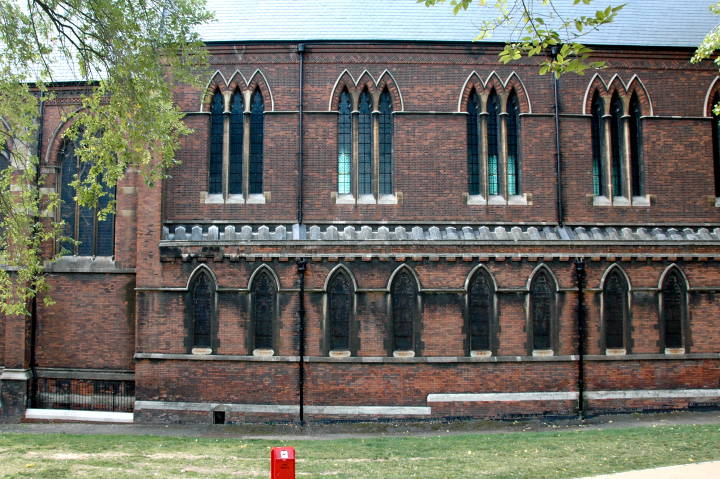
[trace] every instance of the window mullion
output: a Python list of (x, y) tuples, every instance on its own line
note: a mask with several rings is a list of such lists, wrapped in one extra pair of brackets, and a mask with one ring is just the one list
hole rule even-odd
[(371, 120), (372, 122), (372, 171), (371, 188), (374, 198), (379, 198), (380, 169), (379, 165), (380, 161), (380, 155), (379, 138), (380, 140), (379, 117), (380, 113), (377, 109), (372, 112)]
[(605, 184), (604, 192), (607, 192), (607, 198), (612, 199), (616, 194), (613, 188), (612, 173), (612, 124), (611, 126), (612, 119), (611, 115), (606, 111), (601, 120), (604, 124), (603, 133), (604, 131), (604, 138), (603, 140), (605, 145), (604, 150), (602, 153), (602, 166), (605, 172), (604, 176)]
[(359, 110), (352, 110), (351, 116), (352, 132), (352, 160), (351, 191), (356, 201), (359, 197)]
[(242, 182), (243, 186), (242, 191), (245, 197), (245, 201), (249, 199), (250, 153), (251, 116), (250, 105), (251, 91), (244, 91), (243, 94), (244, 103), (243, 126), (243, 141), (242, 164), (242, 173), (243, 171)]
[(479, 189), (481, 193), (486, 200), (489, 198), (488, 180), (489, 172), (487, 168), (488, 162), (488, 150), (487, 127), (488, 118), (487, 105), (487, 95), (482, 100), (482, 109), (479, 115), (479, 159), (479, 174), (480, 182)]
[(223, 94), (224, 109), (223, 114), (223, 134), (222, 157), (222, 190), (223, 198), (227, 198), (229, 194), (229, 163), (230, 149), (229, 145), (230, 141), (230, 98), (231, 92), (226, 90)]
[(508, 181), (508, 170), (507, 166), (508, 162), (507, 135), (508, 114), (506, 110), (499, 113), (499, 126), (498, 171), (498, 194), (506, 199), (509, 197)]
[[(621, 134), (624, 139), (622, 147), (623, 147), (623, 155), (622, 170), (624, 178), (622, 182), (623, 196), (631, 200), (632, 196), (632, 175), (631, 162), (632, 157), (631, 150), (632, 146), (630, 141), (631, 137), (630, 132), (630, 115), (627, 113), (621, 117), (622, 127), (622, 132)], [(627, 107), (625, 111), (630, 110)]]

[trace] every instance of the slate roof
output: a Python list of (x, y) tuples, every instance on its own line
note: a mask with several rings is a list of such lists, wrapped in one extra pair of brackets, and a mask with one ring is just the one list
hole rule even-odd
[[(263, 41), (354, 40), (467, 42), (475, 38), (482, 21), (496, 17), (497, 9), (479, 6), (480, 2), (476, 0), (469, 10), (454, 16), (449, 2), (428, 8), (411, 0), (208, 0), (208, 8), (215, 12), (216, 21), (201, 27), (199, 31), (204, 41)], [(720, 18), (710, 12), (709, 8), (716, 0), (595, 0), (589, 5), (572, 5), (572, 0), (554, 0), (559, 12), (572, 18), (581, 15), (592, 15), (595, 11), (608, 5), (626, 4), (614, 22), (584, 36), (582, 41), (589, 45), (655, 46), (696, 47), (706, 34), (720, 23)], [(497, 31), (489, 41), (505, 41), (513, 35), (513, 27), (507, 27)]]

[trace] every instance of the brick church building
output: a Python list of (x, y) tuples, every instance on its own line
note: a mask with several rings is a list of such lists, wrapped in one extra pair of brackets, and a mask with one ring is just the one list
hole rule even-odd
[(693, 49), (716, 23), (705, 0), (656, 2), (652, 11), (631, 0), (614, 23), (582, 39), (608, 67), (581, 75), (539, 76), (537, 59), (502, 64), (497, 59), (503, 43), (472, 42), (479, 21), (470, 12), (454, 17), (447, 6), (429, 8), (404, 0), (389, 2), (213, 2), (218, 21), (202, 29), (212, 61), (205, 88), (176, 87), (176, 98), (194, 132), (183, 139), (177, 165), (162, 183), (149, 188), (134, 170), (116, 187), (117, 214), (99, 222), (90, 210), (76, 207), (67, 181), (79, 172), (72, 145), (63, 139), (63, 114), (78, 109), (82, 84), (58, 81), (43, 109), (40, 157), (49, 188), (65, 200), (57, 214), (79, 244), (46, 270), (55, 306), (39, 306), (28, 317), (0, 317), (0, 405), (3, 421), (50, 418), (171, 423), (403, 418), (501, 417), (719, 407), (720, 391), (720, 133), (711, 109), (720, 99), (719, 70), (710, 62), (689, 64)]

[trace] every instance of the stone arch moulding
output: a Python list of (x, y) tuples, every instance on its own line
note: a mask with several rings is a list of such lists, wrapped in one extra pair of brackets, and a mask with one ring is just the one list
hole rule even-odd
[(257, 276), (263, 271), (268, 272), (273, 279), (277, 291), (279, 292), (281, 288), (279, 279), (277, 275), (273, 269), (266, 264), (262, 264), (255, 269), (250, 276), (248, 280), (247, 286), (247, 290), (250, 291)]
[(201, 93), (199, 112), (209, 112), (213, 94), (218, 90), (221, 92), (227, 89), (228, 83), (225, 77), (220, 70), (216, 70), (210, 78), (205, 88)]
[(582, 114), (587, 115), (591, 115), (592, 107), (592, 100), (595, 91), (598, 91), (603, 99), (607, 112), (609, 100), (613, 93), (617, 92), (622, 100), (625, 109), (627, 109), (631, 98), (633, 94), (637, 95), (639, 101), (643, 116), (654, 116), (654, 110), (649, 92), (640, 78), (635, 73), (626, 84), (618, 73), (614, 74), (607, 83), (603, 79), (599, 73), (595, 73), (588, 84), (583, 100), (582, 109)]
[(200, 112), (209, 112), (213, 94), (217, 91), (223, 92), (228, 90), (233, 91), (237, 89), (244, 93), (248, 91), (252, 92), (259, 87), (265, 101), (270, 107), (268, 111), (274, 111), (274, 97), (268, 81), (262, 70), (256, 69), (251, 76), (249, 80), (238, 70), (234, 72), (228, 81), (220, 70), (216, 70), (211, 77), (201, 95)]
[(482, 80), (480, 76), (476, 71), (472, 71), (468, 76), (462, 86), (458, 100), (457, 107), (457, 112), (462, 113), (469, 100), (470, 94), (474, 88), (479, 93), (485, 91), (489, 92), (490, 89), (494, 88), (497, 94), (506, 100), (511, 91), (515, 91), (517, 96), (521, 114), (532, 114), (532, 107), (530, 99), (524, 84), (515, 71), (512, 71), (504, 81), (500, 77), (495, 71), (490, 72), (486, 80)]
[(250, 77), (248, 84), (248, 89), (251, 94), (258, 88), (261, 92), (265, 101), (269, 100), (270, 109), (267, 111), (274, 111), (274, 97), (268, 81), (264, 73), (260, 69), (256, 69)]
[(47, 149), (44, 156), (43, 163), (46, 165), (50, 165), (55, 163), (66, 131), (71, 126), (74, 121), (73, 116), (85, 108), (81, 107), (73, 111), (69, 116), (67, 120), (58, 125), (50, 136)]
[(423, 289), (419, 278), (413, 268), (405, 264), (402, 264), (395, 269), (391, 274), (386, 285), (386, 290), (388, 294), (392, 292), (392, 286), (394, 279), (398, 273), (406, 269), (414, 279), (416, 283), (418, 293), (422, 293)]
[(497, 292), (498, 286), (496, 279), (492, 273), (485, 265), (481, 263), (474, 266), (469, 272), (466, 276), (464, 284), (464, 289), (466, 293), (469, 291), (470, 283), (472, 278), (479, 272), (483, 272), (487, 274), (491, 281), (494, 289)]
[(353, 98), (353, 109), (357, 109), (357, 99), (364, 88), (367, 87), (373, 98), (374, 109), (377, 109), (377, 100), (381, 92), (386, 88), (390, 94), (393, 106), (393, 111), (404, 111), (404, 102), (401, 91), (394, 77), (390, 71), (386, 69), (380, 75), (377, 80), (365, 69), (356, 80), (348, 70), (344, 69), (337, 78), (331, 92), (328, 105), (328, 111), (339, 111), (340, 94), (346, 88)]
[(323, 292), (327, 293), (330, 282), (333, 277), (340, 271), (344, 272), (349, 278), (352, 284), (354, 292), (358, 290), (358, 287), (355, 276), (353, 274), (347, 266), (343, 264), (338, 264), (329, 271), (326, 276), (323, 287)]
[(713, 117), (712, 111), (714, 106), (712, 103), (713, 98), (716, 93), (720, 92), (720, 76), (716, 76), (710, 84), (707, 90), (704, 101), (703, 110), (703, 117)]
[(190, 286), (195, 277), (203, 272), (205, 272), (209, 274), (211, 278), (214, 283), (216, 290), (219, 286), (218, 281), (216, 276), (212, 269), (205, 264), (200, 264), (191, 272), (188, 278), (186, 285), (186, 291), (190, 291)]
[(606, 268), (601, 277), (599, 286), (601, 290), (604, 290), (605, 282), (607, 278), (613, 270), (618, 270), (625, 280), (628, 286), (628, 292), (632, 292), (632, 284), (629, 276), (626, 271), (622, 267), (622, 266), (616, 263), (612, 263), (609, 267)]
[(685, 291), (688, 292), (690, 291), (690, 286), (689, 281), (683, 270), (677, 264), (673, 263), (669, 265), (665, 269), (661, 274), (658, 283), (658, 290), (661, 291), (663, 287), (664, 282), (668, 274), (673, 271), (677, 271), (683, 280), (685, 287)]
[(533, 280), (538, 273), (543, 270), (548, 274), (553, 281), (556, 294), (559, 290), (560, 286), (558, 279), (552, 271), (546, 264), (542, 263), (535, 267), (529, 276), (526, 282), (526, 289), (528, 293), (531, 291), (531, 285)]

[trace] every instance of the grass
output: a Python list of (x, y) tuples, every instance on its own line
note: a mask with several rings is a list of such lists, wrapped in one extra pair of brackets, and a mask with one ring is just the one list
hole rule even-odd
[(378, 438), (280, 441), (142, 436), (3, 434), (0, 438), (0, 478), (173, 478), (269, 478), (269, 451), (272, 446), (290, 445), (295, 447), (298, 460), (296, 467), (298, 478), (324, 478), (331, 477), (361, 479), (450, 478), (569, 478), (643, 468), (720, 459), (720, 425), (666, 426), (604, 430), (580, 430), (483, 434), (465, 434), (428, 437), (388, 437)]

